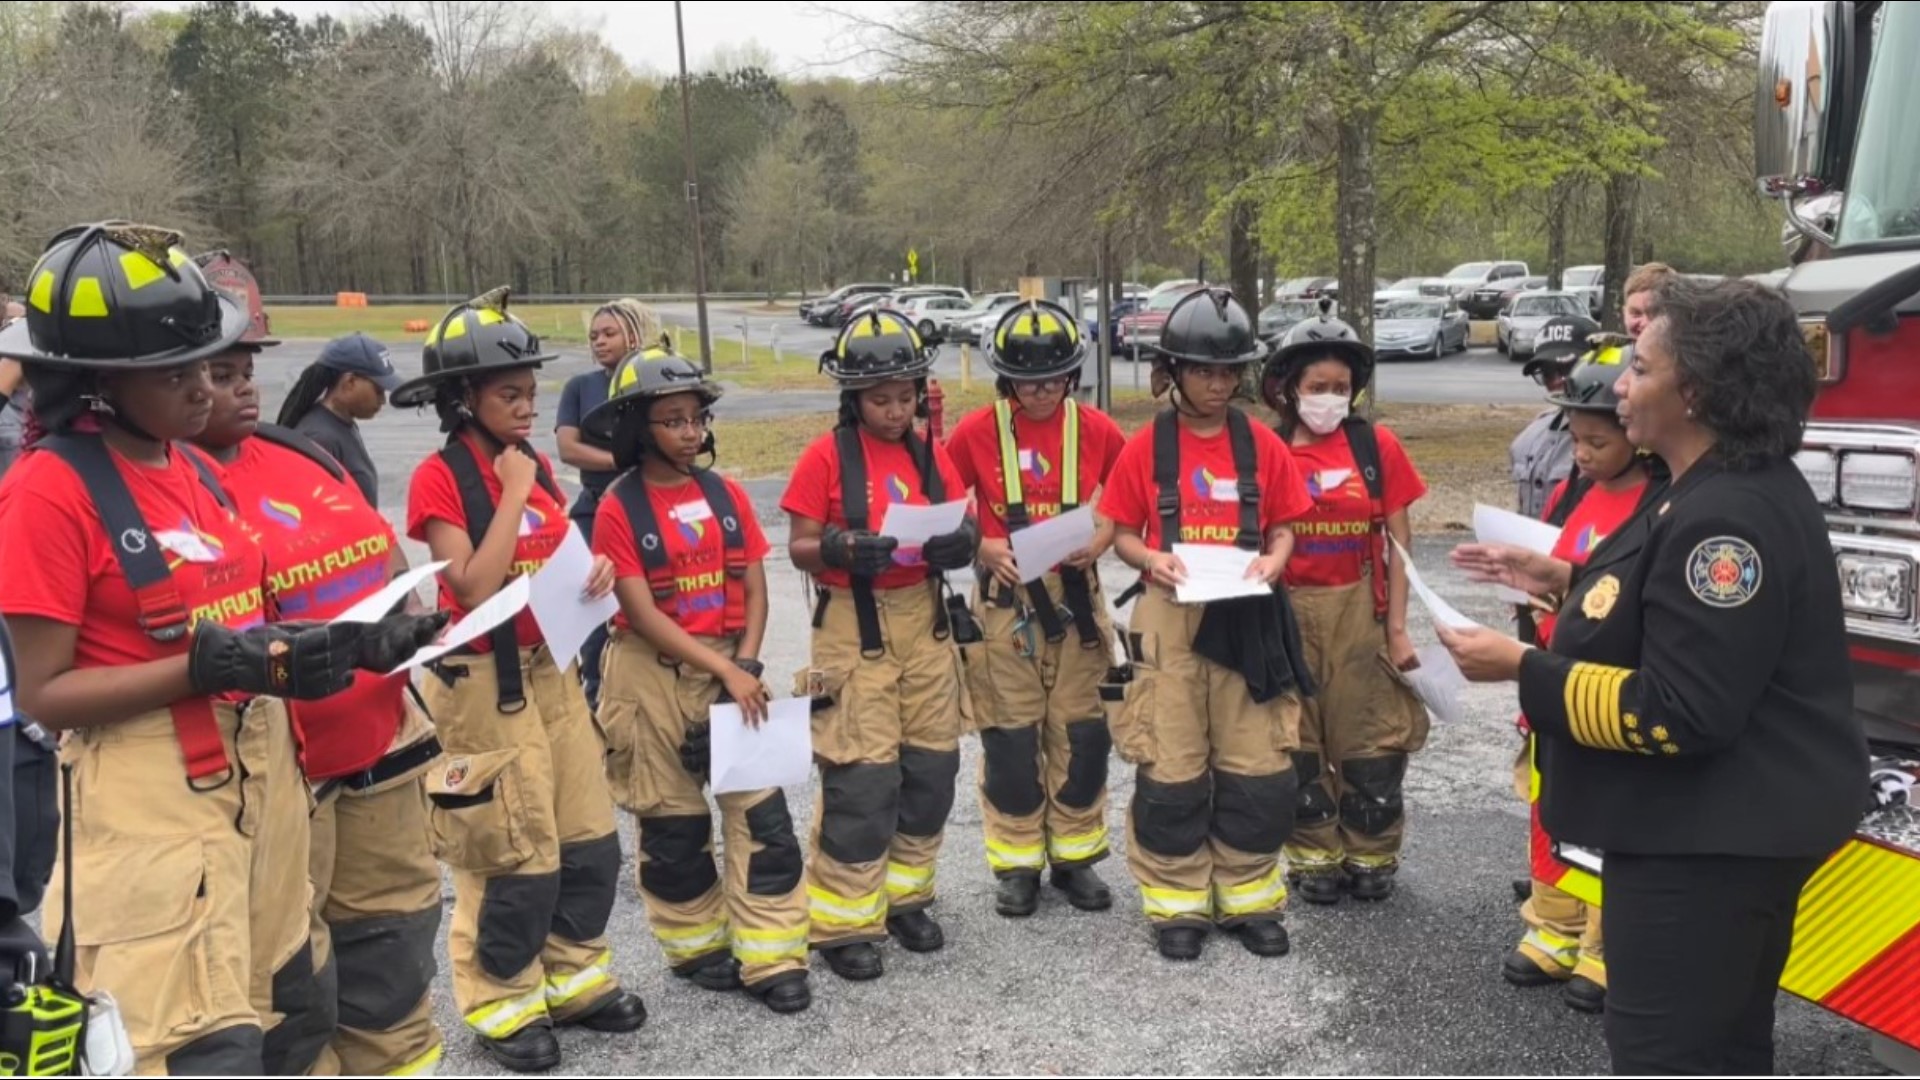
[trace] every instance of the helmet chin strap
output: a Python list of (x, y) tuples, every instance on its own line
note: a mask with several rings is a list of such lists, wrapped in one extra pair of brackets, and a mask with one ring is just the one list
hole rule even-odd
[(161, 444), (166, 441), (153, 435), (124, 414), (103, 397), (96, 395), (89, 399), (89, 407), (95, 414), (134, 437), (150, 443)]

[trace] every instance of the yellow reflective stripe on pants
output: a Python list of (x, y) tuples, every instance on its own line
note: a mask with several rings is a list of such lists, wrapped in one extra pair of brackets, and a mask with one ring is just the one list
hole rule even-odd
[(1207, 916), (1211, 914), (1211, 905), (1209, 893), (1203, 890), (1193, 891), (1141, 887), (1144, 912), (1150, 917), (1169, 918), (1194, 915)]
[(1567, 938), (1542, 929), (1530, 929), (1523, 939), (1522, 944), (1533, 948), (1563, 967), (1570, 967), (1575, 964), (1579, 953), (1579, 943), (1577, 939)]
[(434, 1075), (438, 1065), (443, 1058), (443, 1046), (435, 1046), (434, 1048), (414, 1061), (410, 1062), (387, 1075), (397, 1077), (418, 1077)]
[(545, 994), (549, 1009), (562, 1008), (591, 991), (612, 982), (610, 971), (611, 951), (602, 954), (593, 965), (571, 975), (550, 977), (546, 981)]
[(808, 889), (810, 918), (824, 925), (858, 928), (883, 922), (885, 913), (885, 897), (879, 891), (857, 899), (845, 898), (816, 886), (809, 885)]
[(1287, 890), (1280, 870), (1277, 865), (1272, 871), (1253, 882), (1231, 887), (1215, 886), (1219, 911), (1228, 916), (1244, 915), (1272, 911), (1287, 897)]
[(1045, 866), (1046, 852), (1042, 845), (1012, 845), (988, 838), (986, 846), (990, 868), (997, 871), (1026, 869), (1037, 870)]
[(546, 987), (541, 987), (521, 996), (493, 1003), (476, 1010), (465, 1017), (465, 1022), (481, 1035), (491, 1039), (503, 1039), (519, 1031), (533, 1021), (548, 1014)]
[(933, 867), (911, 867), (899, 863), (889, 862), (886, 883), (888, 895), (894, 897), (909, 896), (917, 893), (931, 890), (935, 876)]
[(743, 964), (770, 964), (789, 959), (806, 959), (808, 950), (808, 934), (806, 926), (796, 928), (766, 931), (738, 930), (734, 931), (733, 954)]
[(697, 927), (682, 929), (655, 928), (655, 935), (671, 964), (691, 960), (725, 947), (728, 940), (728, 923), (724, 918)]
[(1349, 867), (1364, 870), (1377, 870), (1395, 867), (1398, 863), (1398, 857), (1393, 855), (1372, 855), (1353, 854), (1345, 856), (1345, 865)]
[(1068, 862), (1081, 862), (1107, 852), (1109, 848), (1109, 831), (1104, 825), (1089, 833), (1072, 836), (1054, 836), (1049, 838), (1049, 849), (1052, 860), (1057, 863)]

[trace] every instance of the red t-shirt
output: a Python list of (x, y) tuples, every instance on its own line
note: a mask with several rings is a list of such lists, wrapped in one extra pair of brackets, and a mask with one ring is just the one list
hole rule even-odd
[[(1344, 586), (1362, 581), (1368, 555), (1372, 515), (1371, 501), (1344, 428), (1312, 445), (1290, 447), (1315, 505), (1305, 518), (1292, 522), (1296, 540), (1284, 579), (1288, 586)], [(1400, 512), (1427, 493), (1426, 485), (1395, 436), (1385, 427), (1374, 425), (1379, 452), (1385, 514)]]
[[(1000, 431), (996, 408), (989, 406), (966, 416), (954, 430), (946, 447), (966, 487), (975, 491), (981, 510), (979, 517), (983, 538), (1006, 539), (1009, 533), (1005, 518), (1008, 500), (1000, 450)], [(1039, 522), (1063, 513), (1065, 405), (1046, 421), (1031, 421), (1016, 406), (1012, 411), (1023, 497), (1030, 522)], [(1109, 415), (1083, 405), (1078, 409), (1080, 422), (1079, 471), (1079, 500), (1082, 505), (1094, 505), (1096, 489), (1107, 481), (1127, 439)]]
[[(1181, 516), (1182, 535), (1178, 542), (1233, 546), (1238, 538), (1240, 513), (1236, 468), (1227, 426), (1211, 437), (1201, 437), (1179, 423)], [(1119, 525), (1139, 531), (1150, 550), (1160, 550), (1160, 520), (1154, 464), (1154, 425), (1150, 423), (1127, 441), (1099, 502), (1099, 513)], [(1274, 431), (1258, 423), (1251, 423), (1261, 495), (1259, 518), (1263, 536), (1282, 523), (1298, 519), (1314, 508), (1304, 480), (1287, 446)]]
[[(1583, 565), (1600, 543), (1626, 523), (1645, 494), (1646, 482), (1644, 477), (1640, 482), (1623, 491), (1609, 492), (1597, 486), (1590, 488), (1569, 516), (1551, 554), (1576, 566)], [(1538, 641), (1550, 643), (1557, 619), (1551, 613), (1538, 621)], [(1569, 481), (1562, 479), (1549, 497), (1545, 512), (1549, 517), (1566, 493)]]
[[(806, 447), (795, 467), (780, 507), (790, 515), (847, 528), (841, 488), (842, 472), (834, 433), (827, 434)], [(868, 501), (868, 528), (877, 533), (884, 521), (886, 508), (893, 503), (929, 506), (918, 469), (904, 443), (888, 443), (862, 429), (859, 434), (866, 454)], [(925, 581), (929, 571), (917, 550), (896, 550), (894, 557), (896, 566), (875, 579), (875, 587), (886, 589), (909, 586)], [(945, 447), (935, 442), (932, 456), (945, 488), (946, 502), (965, 498), (966, 487)], [(817, 576), (822, 583), (836, 587), (851, 587), (851, 575), (838, 569), (827, 569)]]
[[(416, 541), (427, 542), (427, 523), (438, 518), (465, 531), (467, 527), (463, 504), (454, 475), (438, 452), (421, 462), (411, 478), (408, 496), (407, 535)], [(570, 524), (564, 505), (536, 481), (525, 506), (508, 579), (537, 572), (565, 539)], [(488, 493), (497, 507), (504, 488), (493, 466), (493, 458), (469, 439)], [(516, 616), (515, 626), (520, 647), (528, 649), (545, 641), (530, 607)], [(468, 612), (460, 607), (442, 577), (438, 606), (449, 611), (456, 622)], [(490, 652), (490, 638), (485, 635), (471, 644), (476, 652)], [(543, 454), (539, 462), (550, 477), (552, 468)]]
[[(646, 489), (677, 587), (674, 603), (665, 612), (687, 633), (699, 636), (722, 636), (727, 588), (724, 534), (714, 509), (692, 478), (670, 488), (643, 483), (636, 473), (616, 483), (623, 486), (641, 483)], [(599, 505), (594, 524), (594, 552), (613, 561), (618, 579), (645, 578), (646, 572), (634, 528), (621, 498), (611, 488)], [(734, 480), (721, 478), (737, 510), (748, 563), (763, 560), (770, 550), (747, 494)], [(626, 630), (632, 627), (623, 610), (615, 616), (615, 624)]]
[[(368, 503), (351, 477), (341, 480), (299, 452), (257, 437), (244, 441), (234, 462), (217, 467), (240, 515), (257, 531), (266, 557), (268, 598), (277, 621), (328, 621), (388, 584), (397, 537), (387, 519)], [(403, 717), (406, 677), (359, 671), (351, 689), (320, 701), (289, 701), (289, 709), (302, 735), (303, 766), (310, 777), (323, 780), (368, 768), (385, 754)]]
[[(183, 653), (188, 642), (158, 643), (138, 626), (139, 607), (122, 571), (111, 541), (79, 476), (51, 451), (25, 453), (0, 483), (0, 565), (13, 568), (0, 575), (0, 614), (43, 618), (78, 627), (73, 664), (75, 669), (134, 665)], [(109, 451), (150, 531), (147, 542), (159, 545), (192, 623), (207, 618), (237, 630), (265, 624), (264, 555), (254, 531), (222, 507), (183, 452), (175, 449), (165, 467), (145, 467)]]

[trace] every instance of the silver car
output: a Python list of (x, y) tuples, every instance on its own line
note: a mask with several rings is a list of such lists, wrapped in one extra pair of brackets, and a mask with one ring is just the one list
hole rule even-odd
[(1499, 350), (1516, 361), (1526, 360), (1533, 355), (1537, 335), (1549, 320), (1562, 316), (1590, 317), (1585, 298), (1571, 292), (1536, 291), (1519, 295), (1498, 318), (1496, 331)]
[(1414, 356), (1437, 360), (1445, 354), (1466, 350), (1470, 330), (1468, 316), (1458, 305), (1447, 299), (1434, 298), (1392, 300), (1378, 312), (1374, 329), (1376, 355), (1383, 359), (1405, 356)]

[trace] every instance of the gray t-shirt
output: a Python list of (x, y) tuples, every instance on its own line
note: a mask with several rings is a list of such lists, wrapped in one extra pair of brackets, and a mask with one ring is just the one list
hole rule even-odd
[(1573, 439), (1566, 425), (1562, 410), (1554, 409), (1541, 414), (1513, 442), (1510, 449), (1512, 476), (1516, 486), (1518, 512), (1538, 521), (1544, 515), (1548, 499), (1556, 485), (1570, 474), (1573, 466)]
[(357, 425), (339, 417), (323, 405), (316, 405), (296, 424), (296, 430), (312, 439), (341, 463), (372, 506), (380, 507), (378, 472), (369, 454)]
[(0, 477), (4, 474), (20, 456), (24, 437), (25, 413), (31, 404), (31, 390), (23, 383), (19, 389), (0, 411)]
[[(571, 427), (578, 429), (585, 414), (608, 399), (612, 382), (612, 371), (597, 369), (574, 376), (564, 387), (559, 407), (556, 428)], [(570, 513), (570, 517), (581, 523), (583, 534), (591, 536), (591, 523), (600, 498), (619, 475), (618, 471), (579, 470), (583, 489)], [(581, 431), (580, 441), (589, 447), (602, 450), (611, 450), (610, 445)]]

